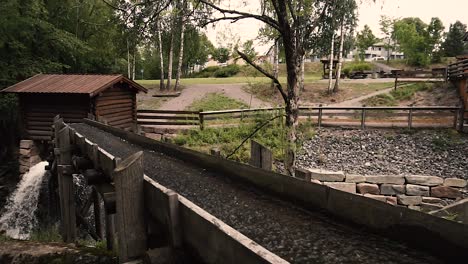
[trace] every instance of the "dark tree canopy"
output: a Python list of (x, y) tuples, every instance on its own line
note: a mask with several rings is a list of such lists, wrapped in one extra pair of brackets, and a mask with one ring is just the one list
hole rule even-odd
[(454, 22), (456, 23), (450, 25), (446, 38), (442, 45), (442, 49), (445, 56), (450, 57), (461, 55), (468, 51), (468, 44), (462, 40), (464, 36), (467, 31), (467, 26), (459, 21)]

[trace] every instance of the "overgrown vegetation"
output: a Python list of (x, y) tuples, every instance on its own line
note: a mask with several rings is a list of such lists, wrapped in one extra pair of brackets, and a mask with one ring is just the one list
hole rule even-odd
[(367, 62), (346, 62), (343, 71), (343, 72), (347, 77), (351, 72), (360, 71), (369, 71), (373, 69), (373, 67), (371, 63)]
[[(277, 114), (256, 114), (253, 118), (245, 119), (235, 126), (231, 127), (224, 126), (221, 128), (210, 127), (203, 130), (190, 130), (178, 135), (174, 140), (176, 144), (200, 151), (208, 153), (211, 148), (220, 148), (222, 156), (226, 157), (232, 153), (241, 143), (245, 139), (266, 121), (283, 114), (279, 110)], [(285, 143), (286, 145), (285, 136), (286, 130), (284, 124), (284, 118), (277, 118), (258, 131), (252, 138), (272, 150), (274, 158), (281, 160), (284, 158)], [(311, 120), (299, 124), (298, 147), (305, 140), (311, 139), (315, 134)], [(250, 145), (248, 140), (239, 150), (230, 157), (230, 159), (243, 162), (248, 162), (250, 155)]]
[(226, 96), (220, 93), (209, 93), (201, 99), (194, 101), (187, 109), (195, 111), (199, 110), (208, 111), (224, 110), (231, 109), (241, 109), (249, 107), (244, 103)]
[(413, 84), (402, 87), (392, 91), (388, 94), (381, 94), (367, 99), (361, 102), (367, 106), (397, 106), (401, 100), (402, 101), (411, 100), (416, 93), (420, 91), (429, 91), (434, 88), (432, 84), (422, 83)]
[(44, 227), (34, 230), (31, 235), (30, 239), (31, 241), (42, 242), (61, 242), (62, 240), (61, 236), (59, 232), (58, 226), (54, 225)]
[(433, 150), (440, 151), (448, 150), (449, 149), (461, 143), (461, 137), (459, 133), (455, 130), (451, 129), (446, 129), (448, 130), (445, 130), (440, 133), (435, 134), (432, 139), (432, 146)]
[(196, 78), (225, 78), (234, 76), (240, 72), (241, 70), (241, 66), (234, 64), (230, 64), (232, 65), (222, 66), (224, 67), (216, 66), (211, 66), (206, 68), (199, 72), (192, 74), (191, 77)]
[(15, 94), (4, 94), (0, 93), (0, 135), (2, 135), (0, 139), (0, 160), (4, 160), (6, 159), (13, 158), (12, 154), (17, 146), (17, 142), (19, 134), (17, 126), (18, 116), (18, 100)]

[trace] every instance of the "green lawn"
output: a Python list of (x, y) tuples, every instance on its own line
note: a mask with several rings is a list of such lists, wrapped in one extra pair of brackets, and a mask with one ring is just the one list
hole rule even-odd
[(214, 111), (221, 110), (236, 109), (247, 108), (248, 106), (244, 103), (240, 101), (231, 98), (219, 93), (210, 93), (202, 98), (193, 102), (186, 110), (191, 110), (195, 111), (199, 110), (208, 111)]
[[(217, 78), (189, 78), (181, 79), (181, 85), (208, 84), (233, 84), (246, 83), (244, 84), (251, 83), (268, 83), (272, 81), (266, 77), (243, 77), (235, 76), (237, 77)], [(136, 82), (140, 84), (149, 89), (153, 89), (154, 88), (159, 87), (159, 80), (136, 80)], [(321, 77), (315, 74), (313, 75), (305, 75), (305, 83), (311, 83), (321, 79)], [(286, 77), (279, 77), (280, 82), (285, 83), (286, 81)]]

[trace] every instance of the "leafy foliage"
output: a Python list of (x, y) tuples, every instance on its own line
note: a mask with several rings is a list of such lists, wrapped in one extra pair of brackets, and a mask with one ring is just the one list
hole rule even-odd
[(454, 57), (463, 54), (466, 50), (468, 53), (468, 44), (464, 43), (462, 39), (464, 35), (467, 30), (467, 26), (459, 21), (454, 22), (456, 23), (450, 25), (446, 38), (442, 45), (442, 49), (445, 56), (450, 57)]
[(358, 32), (357, 36), (356, 37), (356, 45), (359, 51), (359, 55), (362, 62), (364, 60), (365, 50), (377, 42), (377, 39), (368, 25), (365, 25), (362, 31)]
[(215, 60), (221, 63), (224, 63), (228, 61), (230, 54), (230, 53), (229, 49), (222, 47), (221, 47), (214, 50), (212, 55)]

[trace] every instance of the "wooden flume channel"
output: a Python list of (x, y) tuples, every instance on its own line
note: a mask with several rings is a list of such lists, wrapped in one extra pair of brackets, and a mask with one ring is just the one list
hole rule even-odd
[[(118, 253), (121, 262), (142, 257), (149, 251), (148, 247), (155, 234), (166, 233), (164, 246), (174, 253), (188, 247), (205, 262), (241, 263), (286, 263), (286, 261), (225, 224), (221, 220), (210, 214), (175, 192), (159, 184), (144, 174), (141, 168), (141, 154), (137, 153), (123, 161), (115, 157), (86, 138), (57, 117), (54, 123), (54, 133), (58, 136), (54, 139), (56, 159), (53, 167), (59, 170), (59, 191), (63, 227), (62, 234), (65, 241), (70, 242), (76, 238), (76, 223), (73, 212), (83, 213), (87, 208), (75, 209), (72, 195), (73, 187), (71, 175), (81, 172), (95, 191), (91, 196), (93, 200), (87, 203), (99, 204), (103, 200), (105, 213), (105, 221), (96, 220), (96, 233), (101, 239), (104, 232), (109, 250), (113, 248), (115, 239), (120, 248), (114, 248)], [(468, 226), (404, 208), (395, 207), (368, 198), (346, 193), (323, 186), (212, 156), (207, 155), (149, 139), (139, 135), (89, 120), (84, 120), (88, 124), (103, 130), (137, 145), (151, 146), (159, 151), (205, 168), (210, 168), (241, 181), (251, 184), (285, 199), (297, 202), (307, 208), (324, 208), (331, 214), (377, 230), (386, 230), (401, 227), (413, 227), (419, 232), (437, 234), (437, 240), (441, 243), (452, 246), (453, 251), (446, 252), (452, 256), (467, 254)], [(357, 211), (367, 212), (365, 216), (356, 215)], [(431, 243), (430, 239), (418, 243)], [(105, 228), (101, 222), (106, 222)]]

